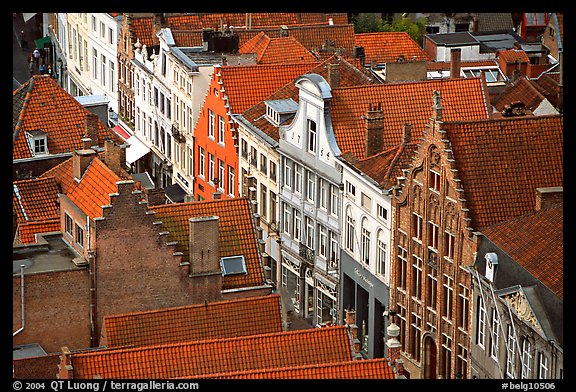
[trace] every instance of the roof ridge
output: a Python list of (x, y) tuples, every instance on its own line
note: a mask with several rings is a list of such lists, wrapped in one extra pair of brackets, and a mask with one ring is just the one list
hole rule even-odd
[(252, 302), (269, 300), (271, 298), (280, 297), (279, 293), (274, 293), (264, 296), (259, 296), (218, 301), (210, 302), (206, 304), (193, 304), (170, 307), (158, 309), (139, 311), (120, 314), (106, 315), (105, 314), (104, 319), (109, 320), (135, 316), (139, 315), (150, 314), (165, 313), (179, 310), (196, 309), (207, 307), (217, 307), (244, 302)]
[(179, 203), (165, 204), (154, 205), (147, 208), (152, 209), (158, 208), (162, 209), (183, 208), (187, 206), (193, 205), (206, 204), (215, 203), (213, 204), (228, 202), (232, 203), (233, 202), (238, 202), (248, 200), (248, 196), (240, 196), (238, 197), (225, 199), (207, 200), (188, 202)]
[(509, 121), (507, 122), (522, 121), (539, 121), (547, 119), (556, 118), (564, 119), (562, 114), (542, 114), (544, 115), (532, 116), (525, 116), (505, 117), (491, 118), (472, 120), (450, 121), (444, 121), (444, 124), (449, 125), (463, 125), (477, 123), (487, 123), (496, 122), (503, 121), (501, 122)]

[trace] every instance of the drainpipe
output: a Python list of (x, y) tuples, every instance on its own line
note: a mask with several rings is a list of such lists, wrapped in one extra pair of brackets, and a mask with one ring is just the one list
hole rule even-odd
[(16, 331), (13, 333), (13, 337), (24, 330), (25, 324), (25, 315), (24, 294), (24, 266), (25, 268), (24, 264), (20, 265), (21, 277), (21, 328)]
[(90, 287), (90, 336), (91, 348), (96, 347), (96, 323), (97, 325), (96, 318), (97, 297), (96, 286), (96, 275), (95, 256), (94, 252), (90, 248), (90, 220), (88, 216), (86, 217), (87, 227), (87, 256), (89, 265)]

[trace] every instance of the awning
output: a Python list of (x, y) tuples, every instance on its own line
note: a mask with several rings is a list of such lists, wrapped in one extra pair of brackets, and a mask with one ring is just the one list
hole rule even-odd
[(165, 196), (171, 201), (169, 202), (176, 203), (183, 202), (185, 197), (188, 193), (177, 183), (175, 183), (165, 188)]
[(150, 152), (150, 148), (148, 147), (135, 136), (130, 136), (126, 141), (129, 145), (126, 152), (126, 161), (128, 165), (130, 165), (137, 160), (145, 155)]
[(155, 189), (155, 186), (148, 172), (144, 172), (142, 173), (133, 173), (132, 175), (132, 179), (141, 183), (142, 187), (146, 189)]
[(51, 40), (49, 36), (47, 36), (33, 40), (35, 41), (36, 48), (41, 49), (43, 49), (51, 44)]

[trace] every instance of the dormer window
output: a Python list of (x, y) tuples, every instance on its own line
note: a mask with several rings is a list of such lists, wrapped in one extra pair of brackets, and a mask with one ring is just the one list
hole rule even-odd
[(291, 117), (297, 111), (298, 105), (293, 99), (282, 99), (280, 100), (271, 100), (265, 101), (266, 109), (266, 117), (274, 126), (279, 126)]
[(41, 130), (37, 130), (35, 131), (31, 131), (27, 132), (27, 137), (29, 145), (31, 151), (34, 156), (39, 155), (44, 155), (48, 154), (47, 138), (47, 134)]

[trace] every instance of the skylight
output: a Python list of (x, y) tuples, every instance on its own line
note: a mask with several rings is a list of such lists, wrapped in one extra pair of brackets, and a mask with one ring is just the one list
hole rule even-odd
[(223, 277), (224, 276), (243, 274), (247, 274), (246, 265), (244, 255), (235, 256), (225, 257), (220, 258), (220, 263)]

